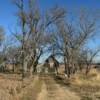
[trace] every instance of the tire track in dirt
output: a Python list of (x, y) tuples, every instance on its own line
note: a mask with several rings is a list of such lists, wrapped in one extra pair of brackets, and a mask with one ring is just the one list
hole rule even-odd
[(29, 86), (25, 89), (23, 91), (19, 99), (17, 100), (37, 100), (37, 98), (40, 92), (41, 92), (42, 82), (39, 78), (38, 76), (35, 76), (33, 80)]
[(61, 87), (60, 85), (56, 83), (56, 82), (51, 76), (45, 75), (40, 78), (42, 79), (44, 83), (44, 87), (43, 85), (42, 90), (40, 94), (38, 99), (36, 100), (80, 100), (80, 98), (73, 92), (66, 88), (66, 89)]

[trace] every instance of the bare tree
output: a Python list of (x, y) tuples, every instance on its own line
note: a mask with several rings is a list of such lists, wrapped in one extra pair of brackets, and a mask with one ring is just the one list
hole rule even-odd
[(67, 19), (67, 21), (64, 19), (58, 23), (57, 24), (58, 29), (57, 36), (55, 38), (56, 43), (55, 41), (56, 45), (57, 43), (59, 50), (60, 48), (60, 54), (63, 55), (65, 67), (65, 74), (66, 72), (69, 78), (71, 74), (71, 73), (75, 73), (76, 69), (77, 71), (78, 64), (78, 60), (79, 54), (82, 49), (94, 35), (96, 30), (96, 21), (93, 17), (88, 15), (87, 13), (83, 12), (82, 11), (78, 18), (80, 19), (76, 19), (80, 21), (76, 22), (77, 26), (76, 28), (76, 25), (73, 24), (75, 23), (69, 22)]
[(4, 40), (5, 36), (5, 32), (3, 28), (3, 27), (0, 26), (0, 46)]
[(94, 65), (94, 61), (100, 51), (100, 49), (92, 50), (94, 49), (86, 49), (82, 51), (80, 56), (82, 57), (78, 58), (82, 61), (80, 63), (84, 64), (82, 65), (87, 67), (86, 68), (85, 74), (87, 75), (90, 71), (90, 68), (91, 70), (93, 63)]
[[(21, 53), (22, 57), (23, 61), (22, 59), (23, 72), (22, 77), (24, 77), (24, 75), (28, 68), (29, 68), (32, 73), (31, 68), (33, 71), (33, 73), (36, 72), (36, 68), (38, 64), (38, 62), (40, 58), (43, 53), (44, 46), (47, 46), (50, 41), (47, 41), (51, 38), (47, 35), (46, 31), (50, 25), (51, 25), (61, 18), (62, 17), (64, 12), (62, 11), (61, 10), (58, 14), (58, 8), (54, 8), (55, 13), (51, 15), (50, 16), (48, 12), (48, 17), (46, 13), (46, 16), (41, 16), (39, 9), (36, 7), (33, 1), (34, 0), (28, 0), (28, 8), (29, 9), (25, 8), (25, 5), (24, 0), (15, 0), (15, 2), (14, 2), (18, 9), (18, 11), (17, 15), (19, 19), (19, 23), (20, 27), (19, 25), (21, 31), (19, 32), (13, 33), (14, 35), (19, 41), (22, 47)], [(48, 18), (49, 16), (49, 20)], [(19, 33), (21, 34), (18, 34)]]

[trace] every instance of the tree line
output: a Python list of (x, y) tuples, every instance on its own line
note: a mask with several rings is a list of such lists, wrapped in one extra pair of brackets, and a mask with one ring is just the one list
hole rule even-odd
[[(89, 42), (95, 37), (97, 36), (98, 24), (99, 18), (93, 12), (89, 13), (87, 10), (83, 9), (79, 10), (77, 14), (66, 11), (66, 9), (62, 7), (56, 6), (52, 7), (51, 9), (47, 9), (44, 13), (41, 13), (41, 12), (34, 0), (27, 0), (27, 7), (25, 1), (26, 0), (14, 0), (13, 2), (16, 7), (17, 10), (16, 15), (17, 19), (18, 19), (16, 27), (17, 27), (17, 30), (11, 31), (11, 33), (13, 37), (17, 41), (16, 45), (14, 45), (7, 47), (9, 45), (3, 46), (3, 48), (0, 54), (0, 59), (1, 65), (5, 60), (10, 59), (14, 62), (20, 62), (22, 69), (22, 78), (24, 78), (27, 71), (28, 70), (30, 74), (31, 75), (37, 72), (37, 66), (39, 63), (40, 57), (47, 52), (50, 52), (53, 56), (57, 56), (61, 57), (65, 67), (65, 73), (70, 79), (71, 74), (72, 74), (76, 73), (77, 69), (81, 71), (84, 66), (82, 65), (86, 65), (86, 73), (87, 75), (90, 70), (91, 67), (90, 67), (100, 50), (100, 48), (98, 47), (94, 49), (88, 47), (88, 45), (90, 46)], [(0, 44), (1, 46), (4, 39), (4, 32), (3, 28), (0, 28)]]

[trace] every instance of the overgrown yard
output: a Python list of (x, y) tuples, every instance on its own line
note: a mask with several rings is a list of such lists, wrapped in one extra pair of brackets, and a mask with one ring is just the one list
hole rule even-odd
[[(5, 0), (1, 0), (0, 4), (0, 9), (1, 13), (0, 18), (0, 100), (100, 100), (100, 27), (100, 0)], [(73, 7), (73, 1), (75, 5)]]
[(79, 100), (100, 100), (100, 83), (99, 85), (100, 81), (100, 72), (95, 69), (92, 69), (90, 73), (86, 76), (86, 75), (83, 74), (85, 73), (79, 73), (73, 76), (69, 79), (66, 79), (66, 80), (61, 77), (62, 76), (58, 77), (55, 77), (56, 82), (62, 86), (62, 87), (67, 89), (67, 88), (71, 91), (76, 92), (74, 93), (78, 94), (81, 99)]
[(34, 75), (34, 77), (24, 79), (23, 83), (22, 80), (21, 81), (20, 76), (11, 74), (0, 74), (0, 100), (100, 100), (100, 73), (93, 69), (88, 75), (89, 76), (85, 76), (85, 75), (81, 73), (81, 74), (79, 73), (73, 76), (69, 79), (62, 78), (62, 76), (56, 76), (56, 77), (52, 75)]

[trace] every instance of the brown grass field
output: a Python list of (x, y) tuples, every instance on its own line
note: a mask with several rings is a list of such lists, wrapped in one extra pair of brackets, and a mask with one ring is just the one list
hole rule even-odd
[(21, 77), (20, 75), (12, 74), (0, 74), (0, 100), (100, 100), (100, 71), (98, 71), (95, 69), (91, 69), (90, 73), (86, 76), (84, 75), (84, 71), (80, 73), (80, 72), (72, 76), (71, 77), (70, 79), (64, 78), (62, 74), (58, 76), (48, 75), (34, 75), (33, 77), (24, 79), (24, 81), (21, 81)]

